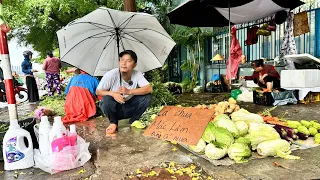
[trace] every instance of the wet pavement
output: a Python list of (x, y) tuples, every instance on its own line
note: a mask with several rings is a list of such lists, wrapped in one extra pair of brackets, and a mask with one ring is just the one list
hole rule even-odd
[[(291, 154), (301, 156), (301, 160), (286, 160), (279, 158), (268, 158), (251, 160), (247, 163), (240, 164), (236, 164), (229, 166), (215, 166), (205, 160), (192, 155), (181, 147), (164, 141), (142, 136), (143, 130), (135, 129), (128, 126), (127, 121), (121, 121), (118, 136), (114, 139), (105, 136), (105, 128), (109, 125), (106, 118), (101, 117), (96, 119), (91, 120), (81, 123), (77, 123), (77, 130), (79, 134), (90, 143), (90, 151), (92, 154), (92, 159), (81, 168), (52, 175), (45, 173), (41, 173), (41, 170), (32, 168), (15, 172), (11, 171), (0, 172), (0, 179), (16, 179), (13, 175), (19, 174), (18, 179), (87, 179), (120, 180), (124, 178), (128, 172), (132, 172), (141, 167), (150, 167), (158, 165), (162, 162), (176, 162), (181, 164), (190, 163), (197, 163), (209, 174), (215, 179), (312, 179), (320, 178), (319, 164), (320, 160), (320, 146), (311, 149), (295, 151)], [(320, 120), (320, 104), (294, 105), (277, 107), (271, 114), (278, 115), (287, 112), (287, 118), (299, 120), (304, 119), (310, 120), (315, 119)], [(251, 103), (240, 103), (241, 107), (253, 112), (263, 111), (266, 107), (262, 106), (258, 106)], [(282, 168), (274, 166), (274, 161), (287, 168)], [(26, 111), (27, 107), (17, 107), (23, 110)], [(0, 109), (1, 121), (3, 116)], [(29, 110), (35, 108), (28, 106)]]

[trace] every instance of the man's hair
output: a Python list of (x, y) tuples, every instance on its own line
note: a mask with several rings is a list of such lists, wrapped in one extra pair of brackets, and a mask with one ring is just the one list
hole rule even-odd
[(80, 69), (78, 67), (74, 72), (75, 75), (79, 75), (80, 73)]
[(135, 62), (136, 64), (137, 62), (137, 56), (135, 52), (131, 50), (124, 50), (126, 51), (122, 51), (119, 55), (120, 59), (123, 55), (129, 54), (128, 55), (132, 56), (131, 57)]
[(51, 51), (47, 51), (47, 55), (52, 58), (53, 57), (53, 53)]
[(264, 63), (263, 59), (257, 59), (259, 60), (254, 60), (251, 64), (252, 67), (261, 67), (265, 64)]

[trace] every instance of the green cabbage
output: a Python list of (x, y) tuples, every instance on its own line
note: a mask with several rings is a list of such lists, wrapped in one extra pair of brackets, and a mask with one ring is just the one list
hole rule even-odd
[(246, 122), (242, 121), (236, 121), (235, 124), (239, 132), (239, 136), (242, 136), (247, 134), (249, 126), (248, 128), (248, 126)]
[(223, 128), (213, 126), (215, 127), (213, 128), (215, 140), (212, 142), (216, 147), (221, 148), (226, 148), (230, 147), (233, 143), (234, 142), (234, 138), (231, 133), (227, 130)]
[(202, 139), (201, 138), (196, 146), (194, 146), (190, 145), (189, 148), (193, 151), (199, 153), (204, 152), (204, 151), (206, 147), (206, 142)]
[(219, 115), (214, 118), (214, 123), (216, 127), (220, 127), (225, 129), (229, 131), (233, 136), (234, 137), (238, 137), (239, 135), (238, 129), (237, 128), (234, 122), (230, 120), (230, 119), (227, 115), (223, 114)]
[(242, 143), (248, 145), (250, 147), (251, 146), (250, 139), (246, 137), (240, 137), (236, 139), (235, 138), (235, 143)]
[(254, 123), (250, 123), (249, 128), (249, 134), (245, 137), (249, 138), (253, 150), (255, 150), (259, 144), (265, 141), (271, 140), (280, 139), (280, 136), (274, 128), (269, 125), (265, 124)]
[(236, 163), (239, 163), (248, 162), (248, 159), (251, 155), (251, 151), (247, 144), (240, 143), (235, 143), (231, 145), (228, 150), (228, 156), (232, 159), (236, 161)]
[(247, 124), (255, 122), (256, 123), (264, 123), (264, 121), (262, 117), (260, 115), (251, 113), (244, 109), (240, 109), (240, 110), (235, 112), (231, 114), (231, 117), (232, 121), (236, 122), (237, 121), (245, 121)]
[(290, 155), (291, 151), (290, 148), (290, 144), (285, 140), (281, 139), (277, 139), (275, 140), (271, 140), (263, 142), (258, 145), (257, 150), (258, 154), (265, 157), (269, 156), (280, 157), (286, 159), (300, 159), (300, 157)]
[(210, 143), (210, 142), (215, 140), (214, 131), (214, 124), (211, 122), (209, 122), (203, 134), (202, 133), (202, 138), (205, 142)]
[(205, 149), (205, 155), (209, 158), (215, 160), (216, 160), (223, 158), (227, 153), (228, 149), (226, 148), (217, 148), (213, 143), (212, 145), (211, 143), (207, 145)]
[(315, 143), (320, 144), (320, 132), (318, 135), (317, 133), (314, 137)]

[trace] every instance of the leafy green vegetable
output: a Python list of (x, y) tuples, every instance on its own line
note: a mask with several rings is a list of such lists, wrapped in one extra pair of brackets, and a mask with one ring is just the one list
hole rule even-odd
[(248, 138), (250, 139), (251, 145), (253, 150), (255, 150), (259, 144), (265, 141), (271, 140), (280, 139), (280, 136), (276, 130), (270, 126), (266, 124), (254, 123), (250, 123), (249, 129), (249, 133), (247, 137)]
[(303, 126), (300, 126), (296, 129), (298, 129), (298, 132), (302, 133), (308, 136), (310, 135), (310, 133), (307, 127)]
[(235, 143), (231, 145), (228, 150), (228, 154), (230, 158), (236, 161), (236, 163), (239, 163), (248, 162), (248, 159), (251, 155), (251, 151), (247, 144), (240, 143)]
[(210, 143), (210, 144), (207, 145), (205, 149), (205, 155), (209, 158), (215, 160), (217, 160), (223, 158), (227, 153), (228, 149), (226, 148), (219, 148), (215, 146), (216, 145)]
[(263, 118), (259, 115), (257, 114), (251, 113), (244, 109), (240, 109), (240, 110), (235, 112), (231, 114), (232, 121), (236, 122), (237, 121), (245, 121), (247, 124), (255, 122), (256, 123), (264, 123), (264, 122)]
[(250, 139), (246, 137), (240, 137), (236, 139), (235, 138), (235, 143), (241, 143), (245, 144), (249, 146), (251, 146)]
[(230, 120), (230, 119), (227, 115), (223, 114), (219, 115), (214, 118), (214, 123), (216, 127), (220, 127), (225, 129), (229, 131), (233, 136), (234, 137), (238, 137), (239, 135), (238, 129), (237, 128), (234, 122)]
[(236, 121), (235, 124), (238, 130), (239, 134), (239, 136), (242, 136), (247, 134), (249, 126), (248, 128), (248, 126), (246, 122), (242, 121)]
[(59, 96), (60, 95), (56, 95), (54, 96), (46, 96), (44, 100), (40, 102), (40, 106), (42, 106), (48, 108), (53, 109), (56, 114), (57, 115), (61, 116), (65, 116), (64, 106), (65, 102), (65, 97), (67, 96), (63, 95)]
[(233, 143), (234, 142), (234, 138), (231, 133), (227, 130), (223, 128), (213, 126), (213, 131), (215, 139), (213, 142), (214, 145), (219, 148), (226, 148), (230, 147)]
[(202, 138), (205, 142), (209, 143), (215, 140), (214, 131), (214, 124), (211, 122), (209, 122), (203, 134), (202, 133)]
[(310, 122), (305, 120), (301, 120), (300, 123), (307, 128), (308, 128), (312, 125), (311, 124)]
[(285, 140), (281, 139), (277, 139), (275, 140), (271, 140), (263, 142), (258, 145), (257, 150), (258, 154), (266, 157), (268, 156), (281, 157), (285, 159), (300, 159), (300, 157), (290, 155), (291, 151), (290, 148), (290, 144)]
[(317, 128), (315, 129), (320, 130), (320, 124), (316, 121), (310, 121), (312, 127)]
[(206, 147), (206, 142), (202, 139), (201, 138), (196, 146), (194, 146), (190, 145), (189, 148), (193, 151), (199, 153), (204, 152)]

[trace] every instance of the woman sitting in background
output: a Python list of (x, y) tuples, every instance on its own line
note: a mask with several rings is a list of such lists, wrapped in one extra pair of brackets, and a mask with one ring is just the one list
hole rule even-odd
[(258, 59), (260, 60), (256, 60), (251, 63), (251, 66), (254, 70), (254, 74), (253, 72), (252, 76), (244, 76), (240, 77), (240, 79), (251, 80), (253, 80), (259, 87), (266, 88), (269, 92), (273, 90), (271, 89), (279, 89), (280, 87), (280, 75), (272, 65), (264, 64), (263, 59)]

